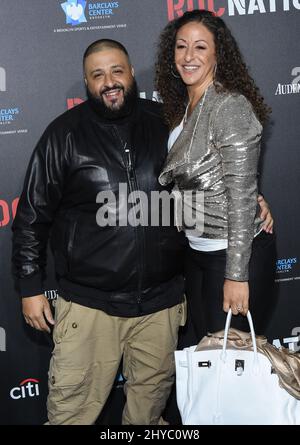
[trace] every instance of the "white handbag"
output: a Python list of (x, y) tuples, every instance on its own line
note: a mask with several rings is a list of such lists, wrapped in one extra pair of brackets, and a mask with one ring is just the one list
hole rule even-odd
[(197, 346), (192, 346), (179, 351), (175, 351), (177, 403), (181, 416), (183, 425), (300, 425), (300, 402), (279, 385), (279, 380), (268, 358), (257, 350), (256, 340), (251, 316), (249, 311), (247, 316), (250, 327), (252, 342), (252, 350), (235, 349), (228, 349), (227, 344), (228, 333), (232, 314), (229, 310), (226, 322), (222, 349), (211, 349), (196, 351)]

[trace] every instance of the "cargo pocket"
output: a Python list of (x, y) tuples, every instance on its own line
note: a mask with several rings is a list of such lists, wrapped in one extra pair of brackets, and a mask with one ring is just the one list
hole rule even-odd
[(51, 424), (51, 416), (56, 417), (57, 412), (62, 411), (67, 412), (71, 411), (75, 413), (80, 409), (86, 398), (88, 393), (85, 383), (87, 370), (85, 369), (62, 368), (56, 365), (55, 361), (53, 359), (50, 364), (49, 375), (49, 395), (47, 404), (49, 412), (49, 419)]
[(72, 303), (73, 302), (64, 300), (63, 298), (58, 296), (57, 301), (55, 307), (55, 323), (53, 333), (53, 339), (55, 343), (60, 343), (63, 338), (66, 334), (68, 330), (69, 320), (68, 314), (70, 313)]

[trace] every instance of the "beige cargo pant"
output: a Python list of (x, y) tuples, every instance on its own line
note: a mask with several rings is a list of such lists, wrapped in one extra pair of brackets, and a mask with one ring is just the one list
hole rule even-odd
[(49, 425), (86, 425), (93, 424), (99, 415), (109, 395), (123, 355), (123, 373), (126, 380), (124, 388), (127, 400), (123, 411), (122, 424), (143, 425), (152, 425), (164, 423), (161, 415), (169, 395), (174, 379), (175, 368), (174, 361), (174, 351), (176, 347), (179, 326), (184, 324), (186, 317), (185, 302), (150, 315), (131, 318), (110, 316), (102, 311), (81, 306), (58, 297), (55, 315), (56, 320), (53, 335), (55, 345), (50, 363), (49, 376), (49, 394), (47, 402)]

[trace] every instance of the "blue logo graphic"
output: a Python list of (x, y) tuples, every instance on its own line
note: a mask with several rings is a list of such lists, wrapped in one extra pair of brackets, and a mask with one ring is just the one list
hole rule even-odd
[(75, 26), (81, 23), (87, 22), (85, 15), (86, 0), (68, 0), (61, 4), (61, 6), (64, 11), (66, 15), (66, 24), (70, 24), (73, 26)]
[(3, 124), (9, 124), (17, 119), (16, 118), (16, 117), (20, 112), (19, 108), (4, 108), (0, 109), (0, 125)]
[(282, 272), (286, 273), (287, 272), (291, 272), (293, 268), (297, 263), (297, 258), (284, 258), (282, 259), (278, 259), (276, 263), (276, 269), (277, 273), (282, 273)]

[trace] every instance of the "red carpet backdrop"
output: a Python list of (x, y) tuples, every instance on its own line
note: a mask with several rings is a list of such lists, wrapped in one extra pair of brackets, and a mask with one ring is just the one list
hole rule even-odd
[[(34, 146), (47, 125), (59, 114), (85, 100), (85, 92), (82, 76), (82, 57), (85, 47), (98, 38), (110, 38), (120, 40), (129, 50), (142, 97), (158, 100), (153, 85), (154, 61), (159, 32), (168, 21), (188, 10), (197, 9), (210, 9), (223, 18), (236, 36), (248, 65), (267, 102), (273, 109), (272, 120), (265, 132), (260, 187), (272, 207), (277, 235), (277, 261), (274, 265), (278, 290), (278, 304), (274, 312), (268, 334), (269, 341), (296, 350), (300, 350), (300, 214), (299, 203), (300, 181), (299, 167), (300, 163), (300, 127), (299, 123), (300, 107), (300, 0), (120, 0), (116, 1), (72, 0), (1, 0), (0, 15), (0, 259), (0, 412), (0, 424), (40, 424), (46, 421), (47, 370), (52, 344), (49, 336), (32, 330), (23, 321), (20, 310), (20, 303), (11, 274), (11, 224), (15, 214), (27, 164)], [(103, 422), (117, 424), (121, 403), (121, 378), (116, 383), (115, 395)], [(50, 260), (47, 282), (47, 297), (55, 302), (56, 287)]]

